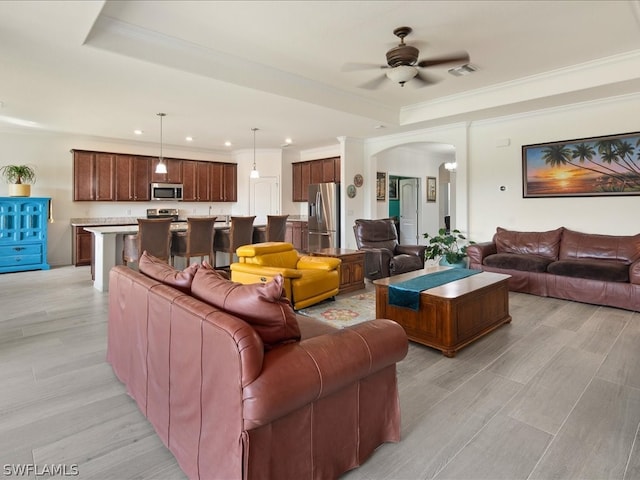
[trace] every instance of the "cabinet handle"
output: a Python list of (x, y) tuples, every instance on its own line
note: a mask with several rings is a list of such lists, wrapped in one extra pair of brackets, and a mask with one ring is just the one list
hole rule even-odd
[(25, 249), (27, 247), (14, 247), (12, 248), (16, 251), (21, 251)]

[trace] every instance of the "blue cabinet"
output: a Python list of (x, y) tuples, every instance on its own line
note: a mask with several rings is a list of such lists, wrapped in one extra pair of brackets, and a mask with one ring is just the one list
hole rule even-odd
[(45, 269), (51, 268), (47, 262), (47, 226), (50, 198), (22, 197), (0, 197), (0, 273)]

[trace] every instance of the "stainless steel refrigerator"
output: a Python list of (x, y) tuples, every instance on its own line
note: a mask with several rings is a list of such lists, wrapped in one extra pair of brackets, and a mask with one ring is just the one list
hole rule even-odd
[(334, 183), (309, 184), (309, 189), (308, 206), (309, 210), (308, 221), (308, 248), (310, 252), (316, 251), (325, 248), (336, 248), (340, 246), (340, 210), (339, 185)]

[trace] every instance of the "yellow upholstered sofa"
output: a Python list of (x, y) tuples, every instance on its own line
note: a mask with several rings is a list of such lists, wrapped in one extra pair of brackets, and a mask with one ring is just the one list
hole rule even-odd
[(296, 310), (304, 308), (336, 295), (339, 291), (340, 276), (339, 269), (341, 259), (300, 255), (293, 247), (292, 243), (282, 242), (266, 242), (238, 247), (236, 251), (239, 262), (231, 264), (231, 280), (237, 282), (245, 284), (267, 282), (280, 273), (284, 278), (284, 289), (287, 296)]

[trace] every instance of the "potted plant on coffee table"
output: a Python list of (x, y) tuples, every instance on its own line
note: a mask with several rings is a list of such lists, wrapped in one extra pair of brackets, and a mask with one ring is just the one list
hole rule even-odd
[(27, 165), (6, 165), (1, 167), (0, 168), (0, 175), (6, 180), (9, 185), (9, 196), (28, 197), (30, 194), (31, 184), (35, 183), (36, 177), (35, 169)]
[(425, 260), (431, 260), (440, 259), (439, 264), (445, 266), (449, 266), (461, 268), (465, 268), (467, 264), (466, 257), (467, 246), (476, 242), (468, 240), (459, 230), (455, 229), (447, 233), (446, 229), (440, 228), (437, 235), (432, 236), (427, 233), (422, 234), (429, 241), (425, 250)]

